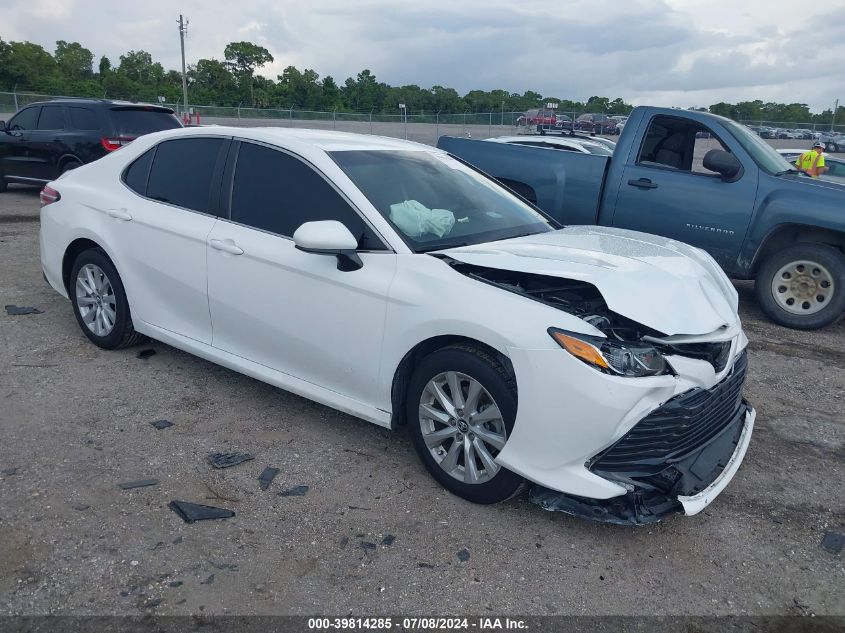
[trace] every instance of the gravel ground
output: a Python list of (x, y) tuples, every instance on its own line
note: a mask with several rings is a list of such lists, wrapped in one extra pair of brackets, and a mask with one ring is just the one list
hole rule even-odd
[[(381, 429), (152, 341), (155, 356), (137, 359), (138, 348), (108, 353), (91, 345), (77, 327), (69, 304), (42, 281), (38, 252), (37, 192), (13, 187), (0, 197), (0, 294), (3, 304), (38, 307), (41, 315), (0, 316), (0, 614), (450, 614), (455, 613), (685, 615), (845, 615), (844, 558), (819, 546), (826, 532), (845, 532), (845, 321), (818, 332), (789, 331), (767, 322), (753, 302), (750, 283), (738, 284), (750, 347), (750, 373), (745, 393), (758, 409), (757, 428), (744, 464), (728, 489), (702, 514), (641, 528), (605, 526), (541, 510), (522, 497), (493, 507), (475, 506), (445, 493), (423, 470), (405, 434)], [(166, 506), (174, 498), (234, 509), (235, 518), (187, 525)], [(204, 461), (206, 453), (245, 450), (256, 459), (227, 470), (213, 470)], [(267, 491), (260, 491), (256, 478), (267, 465), (282, 470)], [(124, 492), (118, 482), (156, 478), (158, 485)], [(310, 487), (304, 496), (280, 496), (280, 492), (301, 485)], [(149, 422), (168, 418), (175, 426), (157, 431)]]

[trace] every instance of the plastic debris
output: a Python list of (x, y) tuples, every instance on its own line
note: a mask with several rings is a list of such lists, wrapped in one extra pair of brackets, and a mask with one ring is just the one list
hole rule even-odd
[(173, 500), (167, 506), (175, 512), (187, 523), (193, 523), (200, 520), (221, 519), (234, 517), (235, 513), (231, 510), (210, 506), (177, 500)]
[(168, 583), (169, 588), (170, 587), (174, 587), (172, 588), (178, 587), (183, 585), (183, 582), (181, 581), (172, 581)]
[(834, 532), (826, 532), (821, 543), (821, 547), (831, 553), (836, 554), (840, 553), (845, 545), (845, 534)]
[(460, 561), (463, 562), (467, 562), (470, 558), (470, 552), (465, 548), (464, 548), (457, 552), (457, 556)]
[(361, 547), (366, 550), (373, 550), (377, 549), (377, 545), (376, 544), (371, 542), (364, 541), (361, 543)]
[(156, 354), (155, 350), (151, 348), (147, 348), (138, 352), (135, 357), (139, 359), (145, 360)]
[(259, 485), (261, 490), (267, 490), (273, 480), (280, 471), (280, 469), (273, 467), (268, 466), (264, 470), (258, 477)]
[(208, 585), (209, 584), (213, 584), (213, 583), (215, 579), (215, 574), (211, 574), (205, 581), (201, 581), (200, 584)]
[(0, 474), (4, 475), (5, 476), (11, 476), (16, 475), (18, 471), (18, 467), (11, 467), (13, 468), (8, 468), (1, 470), (0, 469)]
[(345, 548), (347, 546), (349, 542), (349, 537), (345, 536), (341, 538), (340, 542), (340, 546), (341, 548)]
[(382, 545), (388, 546), (392, 545), (395, 541), (396, 537), (395, 536), (391, 534), (386, 534), (382, 541)]
[(174, 426), (173, 422), (163, 419), (154, 421), (149, 423), (158, 430), (162, 430), (169, 427)]
[(160, 480), (154, 479), (147, 479), (145, 480), (141, 480), (119, 483), (118, 485), (121, 489), (126, 490), (143, 487), (153, 486), (158, 484)]
[(433, 569), (436, 567), (432, 564), (423, 562), (420, 562), (416, 565), (420, 568), (429, 569)]
[(305, 496), (309, 489), (309, 486), (304, 485), (300, 485), (288, 490), (279, 493), (279, 496), (285, 497), (300, 496)]
[(71, 506), (73, 510), (80, 511), (85, 511), (89, 509), (91, 505), (85, 504), (76, 504)]
[(5, 305), (5, 308), (7, 315), (14, 316), (36, 314), (42, 314), (43, 312), (37, 308), (33, 307), (10, 305)]
[(244, 462), (249, 461), (254, 459), (254, 457), (247, 453), (212, 453), (207, 456), (207, 462), (215, 468), (222, 469), (232, 467)]

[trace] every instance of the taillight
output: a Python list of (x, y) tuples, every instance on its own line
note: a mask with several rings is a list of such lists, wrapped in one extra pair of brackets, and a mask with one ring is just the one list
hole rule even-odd
[(129, 137), (119, 136), (117, 137), (105, 137), (101, 138), (101, 144), (108, 152), (114, 151), (130, 143), (135, 137)]
[(62, 198), (59, 192), (49, 186), (45, 186), (40, 193), (40, 203), (42, 208), (48, 205), (58, 201)]

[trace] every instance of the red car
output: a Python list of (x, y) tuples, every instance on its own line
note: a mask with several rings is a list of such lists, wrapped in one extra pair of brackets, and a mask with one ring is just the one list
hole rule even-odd
[(516, 120), (517, 125), (536, 125), (554, 127), (557, 120), (554, 111), (549, 109), (529, 109)]

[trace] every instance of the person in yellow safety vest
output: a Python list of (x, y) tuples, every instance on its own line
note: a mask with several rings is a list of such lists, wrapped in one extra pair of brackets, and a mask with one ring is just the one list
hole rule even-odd
[(816, 178), (828, 171), (828, 167), (825, 166), (824, 155), (823, 156), (824, 144), (821, 142), (815, 142), (811, 150), (803, 153), (797, 160), (795, 164), (798, 170), (803, 172), (812, 177)]

